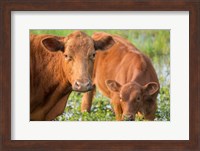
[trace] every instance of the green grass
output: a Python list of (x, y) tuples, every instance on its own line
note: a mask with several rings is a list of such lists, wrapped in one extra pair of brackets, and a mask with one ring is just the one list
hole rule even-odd
[(74, 92), (73, 91), (68, 100), (67, 107), (65, 108), (65, 112), (60, 116), (56, 118), (56, 120), (63, 121), (102, 121), (111, 121), (115, 120), (115, 117), (111, 106), (108, 98), (104, 97), (100, 94), (99, 95), (98, 91), (93, 101), (92, 107), (90, 113), (87, 112), (81, 113), (80, 105), (81, 103), (80, 99), (81, 100), (83, 93)]
[[(150, 57), (156, 70), (159, 80), (161, 86), (159, 94), (157, 98), (157, 103), (158, 107), (155, 120), (158, 121), (170, 121), (170, 31), (168, 30), (82, 30), (89, 35), (91, 35), (95, 32), (102, 31), (112, 34), (115, 34), (123, 37), (127, 39), (143, 52)], [(109, 99), (103, 96), (97, 92), (92, 104), (91, 112), (89, 113), (87, 112), (81, 113), (80, 109), (82, 93), (73, 92), (70, 96), (64, 113), (60, 116), (54, 120), (65, 121), (111, 121), (116, 120), (110, 104)], [(66, 36), (75, 30), (32, 30), (29, 32), (36, 34), (51, 34), (59, 36)], [(142, 119), (136, 116), (136, 121), (141, 121)]]

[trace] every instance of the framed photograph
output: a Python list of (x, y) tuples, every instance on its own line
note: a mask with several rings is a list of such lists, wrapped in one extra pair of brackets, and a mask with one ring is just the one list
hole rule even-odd
[(1, 71), (0, 107), (1, 146), (0, 150), (103, 150), (199, 150), (200, 115), (199, 110), (200, 92), (199, 81), (200, 75), (198, 58), (200, 54), (199, 47), (199, 31), (200, 4), (198, 0), (186, 1), (182, 0), (166, 2), (148, 0), (143, 2), (133, 1), (109, 1), (105, 2), (88, 0), (66, 1), (10, 1), (6, 0), (0, 3), (1, 23), (0, 29), (1, 33), (0, 49)]

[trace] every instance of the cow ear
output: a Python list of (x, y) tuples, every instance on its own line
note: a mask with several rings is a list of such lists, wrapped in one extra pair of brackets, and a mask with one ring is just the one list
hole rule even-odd
[(100, 32), (96, 32), (98, 33), (94, 33), (92, 36), (93, 40), (94, 40), (94, 44), (95, 50), (104, 50), (108, 49), (113, 46), (115, 42), (112, 37), (112, 36), (106, 33)]
[(49, 38), (46, 38), (42, 40), (42, 45), (43, 43), (44, 47), (50, 51), (54, 52), (59, 51), (64, 51), (64, 44), (61, 40), (57, 38), (51, 38), (53, 37)]
[(159, 89), (158, 83), (154, 82), (150, 82), (143, 87), (144, 91), (145, 94), (148, 95), (152, 95), (156, 93)]
[(117, 82), (114, 80), (107, 80), (105, 81), (107, 88), (111, 91), (116, 92), (120, 92), (121, 88), (121, 85)]

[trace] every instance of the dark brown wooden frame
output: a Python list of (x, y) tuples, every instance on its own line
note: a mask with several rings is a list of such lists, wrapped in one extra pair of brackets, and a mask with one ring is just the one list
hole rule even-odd
[[(200, 150), (200, 76), (200, 0), (170, 0), (166, 1), (162, 0), (141, 0), (143, 1), (135, 0), (108, 0), (104, 2), (100, 0), (27, 0), (1, 0), (0, 5), (0, 34), (1, 32), (0, 39), (0, 150), (49, 150), (47, 151), (54, 150), (153, 150), (188, 150), (195, 151)], [(96, 140), (87, 141), (15, 141), (11, 140), (11, 11), (189, 11), (189, 31), (189, 50), (189, 104), (189, 141), (178, 140), (174, 141), (170, 140), (166, 141), (157, 140), (147, 141), (104, 141), (94, 141)], [(180, 58), (181, 56), (181, 50), (176, 50), (180, 52)], [(183, 35), (179, 35), (184, 37), (184, 32)]]

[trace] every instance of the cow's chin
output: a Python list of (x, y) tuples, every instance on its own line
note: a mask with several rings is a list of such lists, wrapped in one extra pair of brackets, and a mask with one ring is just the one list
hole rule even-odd
[(82, 89), (77, 89), (72, 86), (72, 90), (78, 92), (84, 92), (82, 93), (87, 92), (93, 90), (93, 87), (86, 88)]

